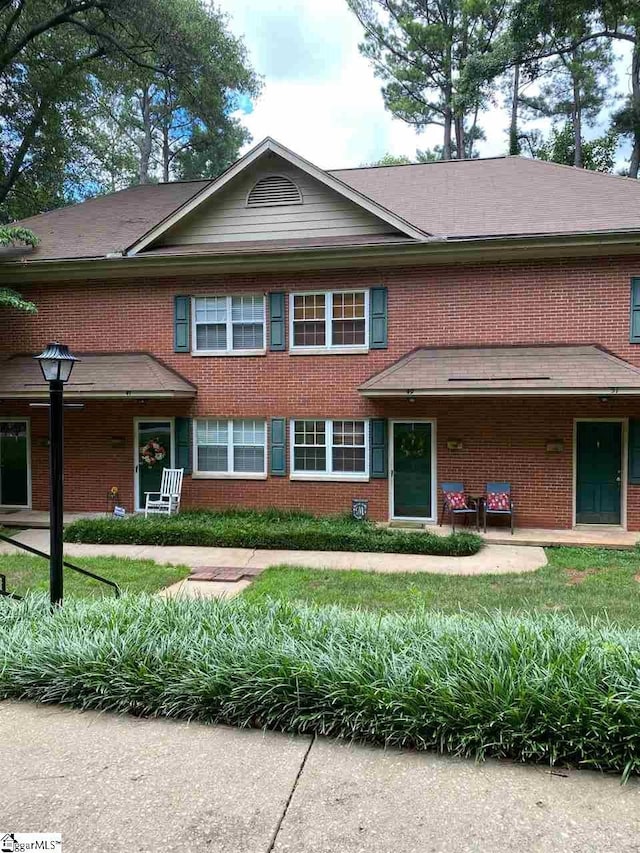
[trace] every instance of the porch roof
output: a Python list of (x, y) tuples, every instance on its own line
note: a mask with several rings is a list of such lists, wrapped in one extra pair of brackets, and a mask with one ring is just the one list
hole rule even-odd
[(360, 394), (367, 397), (422, 396), (551, 395), (589, 395), (640, 394), (640, 369), (594, 345), (568, 346), (542, 346), (526, 346), (443, 348), (419, 348), (409, 353), (359, 387)]
[[(193, 398), (197, 389), (179, 374), (147, 353), (77, 353), (78, 361), (65, 388), (65, 397), (80, 399), (96, 398), (101, 399), (153, 398)], [(39, 365), (30, 354), (15, 354), (0, 357), (0, 399), (39, 399), (48, 397), (48, 386), (43, 380)]]

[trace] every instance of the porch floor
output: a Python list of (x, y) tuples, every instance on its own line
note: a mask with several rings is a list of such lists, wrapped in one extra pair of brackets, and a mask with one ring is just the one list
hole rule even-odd
[[(520, 528), (516, 528), (512, 536), (507, 528), (489, 528), (486, 533), (480, 532), (480, 536), (492, 544), (507, 544), (549, 547), (574, 546), (604, 547), (619, 550), (632, 550), (640, 539), (640, 532), (627, 531), (617, 526), (603, 525), (578, 525), (572, 529)], [(426, 531), (439, 535), (448, 535), (452, 528), (448, 525), (441, 526), (432, 524), (418, 525), (409, 524), (405, 527), (418, 531)], [(475, 532), (473, 526), (458, 526), (456, 530)], [(398, 521), (389, 525), (398, 529), (403, 529), (404, 525)]]
[[(49, 511), (21, 510), (0, 510), (0, 527), (39, 528), (49, 528)], [(97, 518), (105, 515), (104, 513), (96, 512), (64, 512), (63, 517), (63, 523), (67, 525), (78, 519), (85, 518)]]

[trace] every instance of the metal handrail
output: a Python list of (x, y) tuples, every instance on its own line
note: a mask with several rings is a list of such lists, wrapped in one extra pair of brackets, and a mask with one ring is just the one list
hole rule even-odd
[(8, 591), (6, 585), (6, 576), (0, 573), (0, 596), (9, 597), (20, 601), (22, 597), (14, 593)]
[[(86, 576), (105, 584), (113, 588), (117, 598), (121, 595), (121, 591), (119, 587), (116, 583), (96, 574), (72, 564), (64, 559), (63, 565), (72, 570)], [(12, 538), (0, 533), (0, 540), (4, 541), (10, 544), (48, 560), (50, 559), (50, 555), (38, 549), (20, 542)], [(13, 597), (20, 597), (6, 591), (6, 578), (2, 585), (2, 594), (7, 595), (13, 595)], [(0, 579), (5, 577), (0, 574)]]

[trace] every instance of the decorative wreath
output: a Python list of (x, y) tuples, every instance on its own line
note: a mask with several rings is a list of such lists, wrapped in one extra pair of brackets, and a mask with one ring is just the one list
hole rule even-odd
[(166, 449), (162, 446), (157, 438), (149, 440), (141, 449), (140, 454), (141, 460), (148, 468), (152, 468), (159, 462), (165, 459), (166, 455)]
[(399, 449), (401, 455), (405, 458), (419, 458), (424, 456), (427, 449), (426, 444), (426, 440), (424, 436), (416, 432), (410, 432), (402, 436)]

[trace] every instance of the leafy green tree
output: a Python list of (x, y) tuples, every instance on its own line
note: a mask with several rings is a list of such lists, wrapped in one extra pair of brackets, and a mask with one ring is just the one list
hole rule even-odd
[[(3, 248), (13, 248), (21, 245), (35, 247), (38, 243), (38, 237), (30, 230), (22, 227), (14, 226), (0, 226), (0, 256)], [(7, 307), (28, 313), (36, 313), (37, 310), (35, 304), (22, 298), (21, 295), (12, 289), (2, 287), (0, 290), (0, 308)]]
[(413, 162), (405, 155), (395, 155), (387, 152), (380, 158), (374, 161), (361, 164), (365, 167), (386, 166), (407, 165)]
[[(173, 87), (180, 93), (175, 105), (181, 121), (185, 110), (193, 110), (193, 125), (200, 123), (203, 129), (226, 129), (225, 118), (233, 87), (252, 95), (257, 89), (257, 81), (248, 67), (243, 45), (226, 31), (224, 17), (202, 0), (13, 0), (0, 0), (0, 222), (22, 217), (113, 186), (119, 166), (129, 169), (135, 144), (115, 143), (115, 120), (93, 109), (97, 99), (127, 88), (140, 92)], [(175, 124), (160, 96), (150, 96), (148, 109), (141, 110), (145, 123), (138, 147), (138, 176), (145, 180), (152, 167), (145, 164), (147, 135), (151, 106), (159, 112), (162, 105), (169, 151), (179, 147)], [(210, 107), (216, 99), (217, 113)]]
[[(552, 129), (549, 137), (533, 150), (533, 154), (540, 159), (551, 161), (562, 164), (574, 166), (576, 158), (574, 129), (571, 122), (567, 121), (564, 125)], [(582, 140), (581, 167), (589, 170), (604, 172), (612, 172), (615, 164), (615, 154), (618, 142), (616, 131), (609, 130), (606, 134), (592, 140)]]
[(466, 67), (472, 56), (485, 54), (501, 31), (507, 1), (483, 0), (347, 0), (349, 6), (365, 29), (365, 39), (360, 49), (373, 65), (376, 75), (385, 82), (382, 91), (386, 108), (395, 116), (420, 130), (430, 126), (440, 126), (443, 133), (441, 159), (472, 157), (479, 132), (478, 120), (491, 95), (487, 78), (482, 74), (465, 74)]

